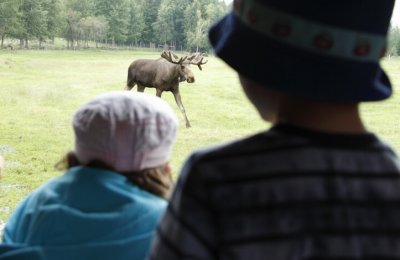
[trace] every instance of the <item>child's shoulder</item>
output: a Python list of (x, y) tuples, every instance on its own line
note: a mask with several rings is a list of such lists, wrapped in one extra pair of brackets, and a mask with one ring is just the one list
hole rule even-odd
[(191, 157), (194, 162), (200, 163), (206, 163), (234, 161), (240, 160), (246, 158), (278, 153), (285, 153), (285, 151), (299, 151), (303, 149), (315, 149), (321, 151), (333, 150), (345, 153), (355, 151), (361, 151), (367, 153), (372, 152), (378, 154), (386, 154), (397, 157), (393, 149), (386, 143), (373, 133), (347, 134), (321, 132), (299, 127), (287, 125), (277, 125), (266, 131), (217, 146), (212, 147), (195, 151)]
[(293, 135), (287, 134), (280, 132), (278, 129), (272, 128), (271, 129), (242, 138), (227, 142), (223, 144), (201, 149), (195, 151), (190, 158), (201, 163), (202, 161), (207, 162), (233, 160), (239, 159), (242, 157), (256, 156), (256, 155), (275, 151), (286, 147), (299, 145), (305, 141)]

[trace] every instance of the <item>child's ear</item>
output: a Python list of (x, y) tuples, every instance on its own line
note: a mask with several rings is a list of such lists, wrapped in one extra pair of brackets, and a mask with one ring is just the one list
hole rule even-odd
[(172, 167), (170, 163), (168, 161), (163, 167), (163, 171), (168, 174), (171, 174), (172, 172)]

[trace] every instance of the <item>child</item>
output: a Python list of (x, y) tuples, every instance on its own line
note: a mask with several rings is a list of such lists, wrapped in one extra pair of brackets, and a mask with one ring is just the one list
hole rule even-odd
[[(176, 135), (178, 120), (168, 104), (159, 98), (142, 93), (120, 91), (100, 95), (81, 107), (73, 116), (73, 125), (75, 136), (75, 150), (67, 155), (68, 169), (65, 174), (50, 181), (29, 195), (9, 219), (4, 230), (4, 243), (34, 246), (40, 246), (46, 259), (145, 259), (149, 248), (150, 241), (158, 221), (166, 206), (166, 200), (160, 197), (165, 196), (170, 185), (170, 168), (168, 162), (171, 147)], [(138, 187), (141, 186), (161, 196), (154, 195)], [(159, 184), (153, 187), (148, 186), (148, 182)]]
[(391, 96), (391, 87), (388, 79), (379, 64), (379, 59), (383, 51), (394, 1), (364, 0), (345, 1), (283, 0), (235, 0), (233, 11), (211, 28), (209, 37), (216, 54), (238, 72), (244, 91), (263, 119), (272, 123), (272, 128), (265, 132), (215, 148), (195, 152), (186, 162), (170, 201), (170, 205), (158, 228), (150, 259), (288, 259), (400, 259), (400, 161), (392, 149), (367, 130), (360, 116), (358, 104), (363, 101), (377, 101)]

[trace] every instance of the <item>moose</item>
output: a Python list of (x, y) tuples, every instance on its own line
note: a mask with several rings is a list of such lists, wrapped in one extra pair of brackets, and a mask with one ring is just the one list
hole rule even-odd
[(173, 94), (176, 102), (185, 119), (187, 128), (191, 126), (182, 103), (179, 88), (179, 83), (186, 80), (189, 84), (195, 81), (194, 75), (190, 68), (190, 64), (197, 65), (200, 70), (202, 70), (201, 66), (207, 63), (199, 52), (197, 53), (180, 57), (169, 51), (163, 51), (160, 58), (155, 60), (149, 59), (139, 59), (132, 62), (128, 68), (128, 72), (126, 90), (131, 90), (137, 83), (137, 91), (142, 92), (144, 91), (145, 87), (152, 88), (156, 88), (156, 95), (161, 98), (163, 91), (171, 91)]

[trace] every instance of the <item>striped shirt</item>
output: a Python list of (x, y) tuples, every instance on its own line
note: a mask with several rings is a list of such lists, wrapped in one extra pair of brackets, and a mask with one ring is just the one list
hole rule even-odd
[(183, 168), (169, 206), (158, 228), (151, 252), (151, 259), (239, 259), (308, 260), (327, 259), (332, 260), (369, 259), (379, 260), (400, 259), (400, 160), (391, 149), (373, 134), (333, 134), (321, 133), (279, 124), (266, 132), (220, 147), (196, 152), (188, 159)]

